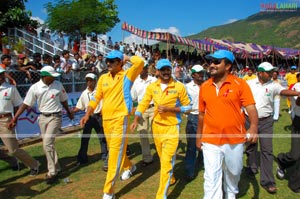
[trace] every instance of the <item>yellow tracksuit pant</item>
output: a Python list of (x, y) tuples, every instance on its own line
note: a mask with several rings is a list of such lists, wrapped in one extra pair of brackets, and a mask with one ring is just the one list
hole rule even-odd
[(127, 135), (129, 128), (129, 116), (124, 116), (108, 120), (103, 120), (103, 124), (104, 132), (107, 142), (109, 153), (108, 165), (108, 169), (106, 179), (103, 190), (103, 192), (109, 194), (114, 193), (114, 186), (119, 175), (120, 171), (130, 169), (132, 165), (128, 158), (126, 154), (128, 139)]
[(160, 159), (160, 178), (159, 187), (156, 195), (156, 199), (166, 199), (169, 186), (173, 176), (173, 169), (175, 164), (176, 156), (176, 151), (178, 146), (179, 138), (179, 125), (175, 125), (169, 126), (159, 124), (155, 122), (154, 121), (152, 126), (153, 132), (153, 136), (156, 149)]

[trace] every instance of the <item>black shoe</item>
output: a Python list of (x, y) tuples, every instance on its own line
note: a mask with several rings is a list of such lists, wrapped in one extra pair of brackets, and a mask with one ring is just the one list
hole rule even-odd
[(47, 173), (45, 179), (46, 180), (46, 184), (50, 184), (48, 185), (55, 183), (57, 180), (57, 175), (49, 176)]
[(38, 160), (37, 162), (37, 166), (36, 167), (31, 169), (30, 172), (30, 176), (35, 176), (39, 174), (39, 168), (40, 164)]

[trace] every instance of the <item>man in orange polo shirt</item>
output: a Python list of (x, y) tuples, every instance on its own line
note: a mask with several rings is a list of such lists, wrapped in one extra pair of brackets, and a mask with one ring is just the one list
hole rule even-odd
[[(255, 107), (255, 102), (250, 89), (245, 80), (239, 78), (230, 74), (234, 60), (234, 56), (232, 52), (224, 50), (220, 50), (205, 57), (212, 62), (208, 68), (211, 78), (202, 84), (200, 88), (199, 105), (199, 118), (196, 144), (198, 148), (203, 150), (205, 173), (204, 171), (204, 198), (223, 198), (223, 190), (225, 194), (225, 198), (234, 198), (238, 191), (238, 184), (243, 165), (243, 147), (245, 141), (253, 142), (257, 142), (257, 130), (258, 118), (257, 111)], [(242, 106), (246, 109), (249, 115), (250, 127), (247, 131), (244, 126), (245, 122), (245, 116)], [(222, 177), (225, 181), (222, 187)]]

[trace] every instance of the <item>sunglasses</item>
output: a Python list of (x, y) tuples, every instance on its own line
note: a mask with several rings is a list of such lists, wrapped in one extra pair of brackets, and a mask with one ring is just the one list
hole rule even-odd
[(219, 65), (222, 61), (222, 59), (211, 59), (210, 62), (211, 65), (213, 63), (215, 65)]
[(106, 65), (108, 63), (112, 64), (118, 61), (120, 61), (120, 59), (114, 58), (116, 59), (111, 59), (107, 58), (105, 61)]

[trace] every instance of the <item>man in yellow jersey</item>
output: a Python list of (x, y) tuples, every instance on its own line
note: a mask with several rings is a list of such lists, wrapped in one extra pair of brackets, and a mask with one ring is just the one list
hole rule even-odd
[(249, 68), (246, 75), (242, 78), (247, 81), (248, 80), (255, 79), (257, 77), (254, 73), (253, 74), (254, 70), (253, 68)]
[[(296, 78), (297, 72), (297, 66), (291, 66), (290, 69), (291, 69), (289, 73), (286, 74), (284, 78), (287, 82), (288, 88), (290, 88), (293, 84), (297, 83), (297, 76)], [(289, 109), (289, 113), (291, 112), (290, 109), (290, 104), (291, 106), (290, 99), (291, 98), (287, 98), (287, 105)]]
[(150, 103), (154, 102), (154, 114), (152, 126), (152, 129), (155, 146), (160, 159), (161, 168), (159, 188), (156, 195), (156, 199), (160, 199), (167, 198), (167, 193), (169, 185), (174, 181), (173, 174), (173, 170), (175, 162), (177, 148), (179, 140), (179, 126), (181, 122), (181, 116), (180, 114), (191, 110), (190, 100), (184, 85), (181, 83), (173, 79), (171, 74), (172, 66), (169, 60), (165, 59), (161, 59), (157, 62), (156, 67), (159, 72), (159, 79), (148, 86), (145, 94), (142, 100), (139, 104), (135, 113), (135, 117), (130, 130), (134, 130), (138, 124), (139, 119), (148, 108)]
[[(102, 113), (104, 133), (107, 140), (109, 153), (108, 166), (108, 170), (105, 183), (103, 190), (104, 194), (102, 199), (111, 199), (115, 197), (114, 192), (114, 186), (120, 171), (124, 168), (124, 172), (120, 176), (121, 180), (125, 180), (130, 178), (136, 169), (136, 166), (131, 164), (126, 154), (127, 144), (128, 140), (127, 136), (129, 120), (129, 115), (132, 110), (132, 100), (130, 92), (130, 89), (134, 81), (143, 69), (144, 62), (139, 56), (133, 56), (130, 58), (117, 50), (110, 51), (105, 59), (109, 73), (102, 75), (98, 81), (95, 95), (92, 97), (87, 109), (85, 116), (80, 121), (81, 126), (84, 126), (92, 114), (102, 98)], [(129, 69), (123, 70), (122, 68), (126, 61), (130, 61), (132, 65)]]

